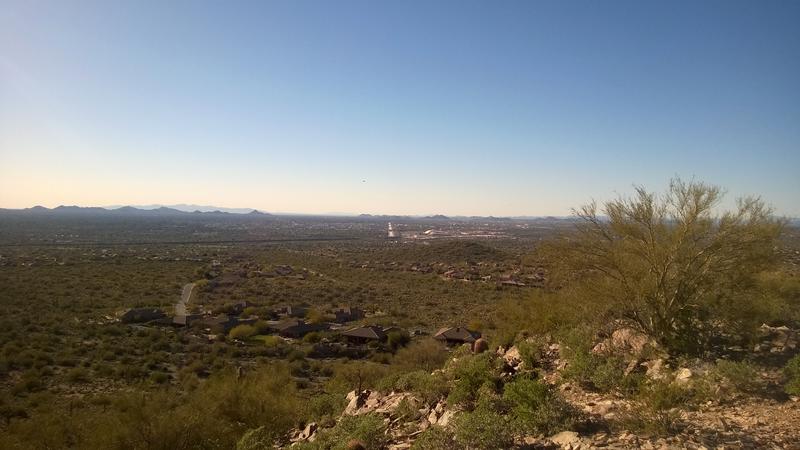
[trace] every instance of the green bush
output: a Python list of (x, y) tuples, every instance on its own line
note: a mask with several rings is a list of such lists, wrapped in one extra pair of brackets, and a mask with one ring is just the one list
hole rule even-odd
[(395, 374), (386, 377), (378, 382), (378, 389), (385, 391), (392, 391), (411, 392), (417, 395), (425, 402), (432, 403), (443, 397), (447, 394), (449, 386), (443, 376), (439, 374), (432, 375), (427, 372), (422, 370), (412, 372)]
[(246, 340), (255, 335), (256, 335), (257, 331), (255, 327), (247, 324), (242, 324), (244, 325), (239, 325), (233, 328), (229, 331), (229, 338), (241, 340)]
[(437, 426), (432, 426), (416, 438), (413, 443), (411, 449), (414, 450), (450, 450), (456, 447), (453, 435), (448, 431), (441, 427)]
[(422, 370), (429, 372), (442, 367), (449, 355), (443, 345), (433, 339), (424, 339), (415, 342), (397, 351), (393, 359), (393, 365), (400, 370), (407, 371)]
[(73, 383), (85, 383), (89, 381), (90, 377), (89, 371), (85, 368), (81, 367), (77, 367), (70, 370), (67, 374), (67, 380)]
[(797, 355), (788, 362), (784, 368), (784, 374), (786, 378), (786, 383), (784, 389), (787, 394), (794, 395), (800, 395), (800, 355)]
[(459, 357), (448, 370), (452, 379), (452, 387), (448, 396), (448, 403), (452, 405), (460, 405), (469, 409), (473, 407), (478, 397), (479, 388), (486, 386), (495, 390), (498, 380), (495, 373), (494, 360), (491, 355), (483, 354)]
[(236, 445), (236, 450), (269, 450), (274, 448), (274, 442), (277, 437), (273, 431), (262, 426), (254, 429), (248, 430), (239, 440)]
[(714, 372), (737, 390), (743, 392), (756, 392), (761, 386), (759, 379), (759, 375), (756, 369), (750, 364), (746, 362), (737, 362), (725, 360), (718, 360)]
[(320, 431), (314, 442), (306, 443), (296, 446), (297, 450), (345, 450), (347, 442), (354, 439), (363, 442), (367, 449), (381, 449), (387, 444), (386, 425), (380, 416), (373, 414), (366, 414), (357, 416), (345, 416), (332, 428)]
[(661, 435), (665, 435), (675, 432), (681, 408), (690, 408), (701, 402), (706, 400), (706, 391), (703, 385), (670, 383), (663, 381), (659, 381), (643, 386), (638, 395), (636, 407), (628, 414), (622, 417), (621, 423), (630, 429)]
[(478, 408), (471, 412), (461, 412), (454, 421), (455, 437), (458, 444), (464, 448), (492, 450), (508, 448), (513, 444), (513, 434), (512, 429), (509, 425), (507, 416), (502, 415), (488, 408)]
[(509, 404), (512, 420), (516, 428), (523, 432), (533, 434), (543, 433), (549, 435), (565, 429), (571, 429), (579, 416), (578, 411), (562, 398), (548, 386), (540, 381), (528, 379), (521, 379), (505, 385), (503, 399)]

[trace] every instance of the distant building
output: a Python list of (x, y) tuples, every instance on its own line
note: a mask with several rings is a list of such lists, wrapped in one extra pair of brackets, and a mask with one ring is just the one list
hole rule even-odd
[(127, 324), (136, 323), (142, 323), (149, 322), (165, 318), (166, 314), (158, 308), (134, 308), (128, 310), (120, 316), (120, 321)]
[(334, 321), (338, 323), (344, 323), (362, 319), (365, 315), (363, 310), (347, 306), (345, 307), (341, 307), (333, 311), (335, 317)]
[(321, 331), (329, 329), (327, 324), (314, 324), (306, 323), (305, 321), (296, 319), (290, 319), (281, 322), (274, 326), (274, 328), (278, 333), (280, 335), (285, 337), (298, 338), (315, 331)]
[(361, 326), (342, 331), (340, 334), (348, 340), (357, 343), (380, 342), (386, 340), (387, 336), (382, 327), (374, 326)]
[(482, 335), (478, 332), (469, 330), (463, 327), (452, 327), (448, 328), (442, 328), (434, 335), (434, 339), (442, 341), (448, 344), (454, 344), (473, 343)]
[(307, 315), (308, 309), (306, 306), (298, 305), (288, 305), (284, 310), (285, 315), (289, 317), (303, 318)]
[(184, 314), (178, 315), (176, 314), (172, 320), (172, 325), (179, 326), (190, 326), (203, 318), (203, 314)]
[(240, 319), (234, 316), (222, 314), (217, 316), (199, 319), (198, 322), (202, 324), (205, 327), (216, 331), (220, 331), (226, 333), (236, 326), (255, 323), (256, 319)]

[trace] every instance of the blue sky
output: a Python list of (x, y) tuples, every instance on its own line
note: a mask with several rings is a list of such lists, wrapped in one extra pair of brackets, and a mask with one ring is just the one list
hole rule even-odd
[(65, 1), (3, 0), (0, 10), (0, 206), (200, 203), (278, 211), (426, 214), (561, 215), (593, 198), (601, 200), (630, 191), (633, 183), (661, 190), (672, 176), (692, 177), (728, 188), (730, 195), (761, 194), (783, 215), (800, 215), (800, 1), (587, 2), (241, 1)]

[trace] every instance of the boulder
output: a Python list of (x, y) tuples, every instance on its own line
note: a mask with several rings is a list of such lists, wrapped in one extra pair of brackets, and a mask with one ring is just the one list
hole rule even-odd
[(446, 410), (439, 418), (437, 423), (438, 425), (446, 428), (454, 416), (455, 415), (455, 411), (451, 410)]
[(476, 354), (482, 353), (488, 351), (489, 348), (488, 341), (482, 338), (478, 338), (473, 344), (472, 351)]
[(549, 437), (549, 440), (558, 445), (562, 448), (571, 448), (575, 444), (580, 443), (580, 438), (577, 432), (569, 431), (563, 431), (561, 432)]
[(687, 368), (681, 368), (676, 372), (675, 377), (675, 381), (680, 383), (684, 383), (689, 381), (689, 380), (693, 375), (693, 373), (691, 369)]
[(647, 361), (641, 364), (643, 366), (647, 368), (646, 372), (646, 376), (654, 380), (660, 380), (665, 378), (667, 374), (667, 369), (664, 358), (658, 358), (658, 359)]
[(646, 335), (631, 328), (621, 328), (614, 331), (610, 337), (597, 344), (591, 351), (596, 354), (628, 354), (637, 356), (641, 355), (645, 348), (651, 341)]
[(307, 424), (305, 428), (298, 434), (298, 439), (302, 440), (306, 440), (313, 441), (313, 438), (319, 426), (314, 422), (310, 422), (312, 423)]

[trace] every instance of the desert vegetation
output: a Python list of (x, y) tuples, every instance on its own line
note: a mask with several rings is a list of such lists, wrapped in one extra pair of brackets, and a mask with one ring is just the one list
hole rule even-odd
[[(633, 442), (680, 446), (721, 445), (790, 447), (798, 444), (800, 372), (797, 330), (800, 325), (800, 237), (794, 224), (775, 216), (762, 199), (742, 199), (725, 212), (722, 189), (698, 182), (674, 180), (662, 194), (638, 188), (631, 196), (578, 208), (573, 219), (544, 221), (496, 220), (490, 226), (504, 237), (479, 239), (386, 240), (381, 218), (210, 218), (112, 220), (0, 216), (0, 448), (234, 448), (251, 450), (296, 444), (296, 448), (458, 448), (489, 449), (543, 445), (632, 446)], [(356, 343), (343, 339), (337, 328), (316, 330), (301, 337), (283, 337), (272, 330), (279, 307), (303, 304), (303, 320), (316, 325), (332, 321), (331, 309), (344, 305), (368, 311), (351, 323), (388, 329), (385, 342)], [(121, 322), (118, 315), (127, 308), (153, 308), (170, 314), (186, 283), (195, 283), (189, 310), (253, 319), (228, 328)], [(480, 345), (444, 345), (432, 336), (446, 326), (461, 326), (481, 334)], [(410, 218), (406, 228), (476, 229), (486, 227), (482, 221)], [(303, 240), (330, 236), (341, 240)]]

